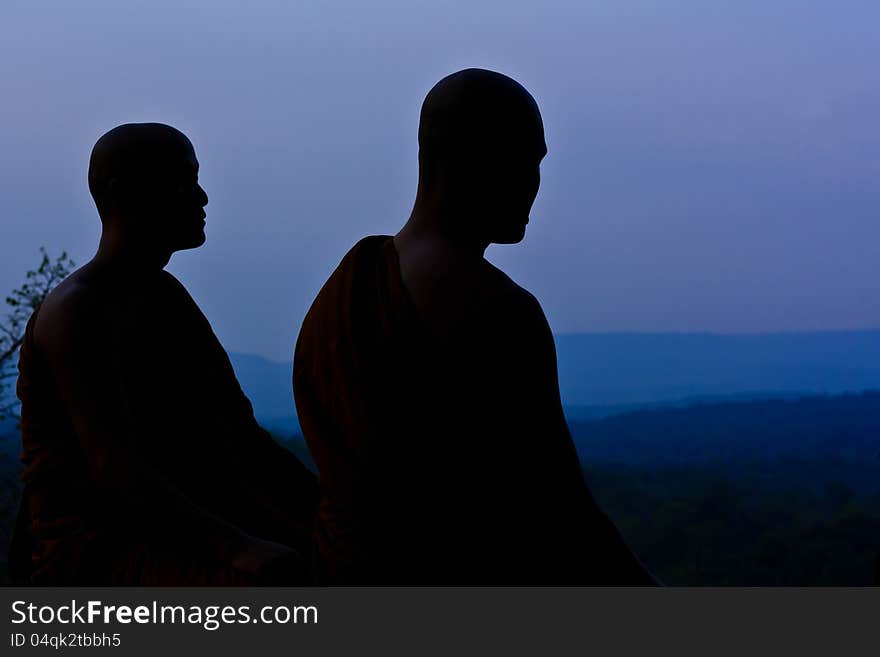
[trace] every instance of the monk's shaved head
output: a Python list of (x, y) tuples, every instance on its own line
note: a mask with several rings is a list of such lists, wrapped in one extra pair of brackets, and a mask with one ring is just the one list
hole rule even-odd
[(89, 163), (88, 182), (105, 231), (113, 232), (117, 243), (124, 243), (126, 249), (139, 248), (167, 255), (179, 249), (199, 247), (205, 240), (205, 206), (209, 199), (198, 182), (199, 164), (191, 141), (176, 128), (161, 123), (133, 123), (117, 126), (102, 136), (93, 147)]
[(513, 243), (523, 239), (530, 210), (537, 194), (540, 181), (539, 165), (546, 152), (543, 125), (537, 104), (529, 92), (518, 82), (503, 74), (483, 69), (469, 68), (444, 77), (428, 93), (422, 105), (419, 128), (419, 188), (416, 201), (416, 214), (444, 217), (447, 232), (451, 230), (460, 236), (467, 232), (478, 243)]
[(423, 158), (468, 156), (489, 149), (496, 149), (512, 143), (528, 141), (538, 150), (543, 149), (543, 129), (537, 103), (523, 86), (508, 76), (489, 70), (470, 68), (452, 74), (442, 79), (428, 93), (422, 105), (418, 140)]
[(182, 132), (170, 126), (159, 123), (132, 123), (118, 126), (104, 134), (93, 147), (89, 163), (88, 178), (89, 189), (101, 214), (107, 206), (111, 191), (115, 185), (120, 184), (127, 190), (161, 176), (167, 169), (169, 162), (194, 153), (192, 144)]

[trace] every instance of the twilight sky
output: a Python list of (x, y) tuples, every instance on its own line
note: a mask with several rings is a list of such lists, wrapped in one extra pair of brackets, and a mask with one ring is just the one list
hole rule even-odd
[(415, 189), (418, 109), (427, 90), (444, 74), (469, 66), (491, 68), (514, 76), (534, 94), (544, 115), (549, 151), (525, 243), (489, 249), (489, 258), (539, 297), (556, 332), (625, 330), (742, 332), (880, 327), (877, 264), (880, 258), (880, 4), (874, 0), (605, 0), (388, 1), (190, 0), (1, 0), (0, 19), (0, 293), (18, 285), (42, 245), (87, 261), (96, 246), (100, 227), (85, 184), (88, 153), (97, 136), (121, 122), (158, 121), (173, 124), (191, 137), (202, 165), (201, 182), (210, 196), (206, 246), (175, 255), (169, 268), (189, 287), (227, 349), (289, 360), (299, 324), (315, 293), (349, 247), (362, 235), (396, 232), (410, 211)]

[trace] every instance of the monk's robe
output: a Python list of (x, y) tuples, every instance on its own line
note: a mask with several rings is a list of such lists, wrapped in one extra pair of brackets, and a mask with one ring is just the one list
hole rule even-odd
[[(596, 506), (587, 487), (562, 413), (555, 367), (555, 351), (546, 321), (536, 324), (514, 303), (472, 310), (473, 324), (461, 327), (446, 341), (432, 336), (423, 325), (403, 283), (393, 238), (373, 235), (355, 244), (322, 288), (304, 320), (295, 351), (293, 384), (300, 423), (319, 472), (320, 501), (315, 539), (322, 580), (331, 583), (405, 584), (653, 584), (652, 579), (625, 546), (612, 523)], [(552, 354), (536, 353), (549, 343)]]
[[(255, 537), (290, 545), (311, 560), (311, 534), (317, 500), (316, 478), (287, 450), (276, 443), (256, 422), (250, 402), (242, 392), (228, 358), (207, 321), (183, 286), (165, 271), (145, 279), (139, 287), (108, 293), (103, 301), (107, 347), (113, 354), (113, 376), (126, 421), (125, 438), (133, 442), (134, 453), (196, 506)], [(97, 487), (93, 474), (95, 465), (113, 468), (112, 455), (79, 434), (32, 332), (37, 313), (30, 320), (20, 354), (18, 389), (21, 405), (23, 503), (21, 510), (28, 536), (16, 536), (18, 543), (29, 542), (32, 583), (41, 584), (223, 585), (259, 583), (253, 578), (207, 556), (218, 538), (200, 534), (174, 508), (132, 503)]]

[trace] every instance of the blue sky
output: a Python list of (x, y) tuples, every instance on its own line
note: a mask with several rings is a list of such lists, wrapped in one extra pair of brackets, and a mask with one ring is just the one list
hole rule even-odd
[(409, 214), (415, 190), (417, 112), (426, 91), (443, 75), (466, 66), (493, 68), (518, 78), (536, 97), (545, 119), (549, 153), (542, 168), (542, 186), (523, 245), (491, 248), (488, 257), (537, 295), (558, 332), (623, 330), (745, 332), (879, 327), (877, 264), (880, 253), (880, 74), (879, 3), (847, 0), (542, 2), (325, 2), (152, 0), (148, 2), (4, 0), (0, 8), (0, 290), (13, 288), (36, 259), (38, 246), (67, 250), (81, 263), (93, 253), (100, 229), (85, 183), (88, 152), (99, 134), (122, 122), (152, 120), (171, 123), (190, 135), (202, 163), (202, 183), (209, 195), (207, 244), (198, 251), (176, 254), (170, 268), (189, 287), (227, 348), (287, 360), (300, 322), (315, 292), (350, 245), (364, 234), (395, 232)]

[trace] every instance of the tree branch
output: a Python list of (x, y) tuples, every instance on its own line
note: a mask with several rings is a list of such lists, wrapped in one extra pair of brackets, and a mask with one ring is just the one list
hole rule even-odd
[(4, 321), (0, 323), (0, 366), (0, 419), (10, 416), (16, 417), (17, 401), (9, 403), (5, 401), (6, 391), (10, 384), (4, 382), (17, 376), (17, 371), (10, 366), (12, 358), (18, 351), (24, 340), (24, 334), (28, 319), (43, 301), (56, 284), (68, 276), (75, 265), (65, 251), (53, 261), (44, 247), (40, 247), (41, 260), (37, 269), (28, 271), (25, 276), (25, 283), (10, 293), (5, 300), (7, 305), (11, 310)]
[(11, 346), (6, 350), (0, 353), (0, 366), (4, 365), (7, 359), (11, 358), (17, 351), (23, 342), (23, 336), (13, 339)]

